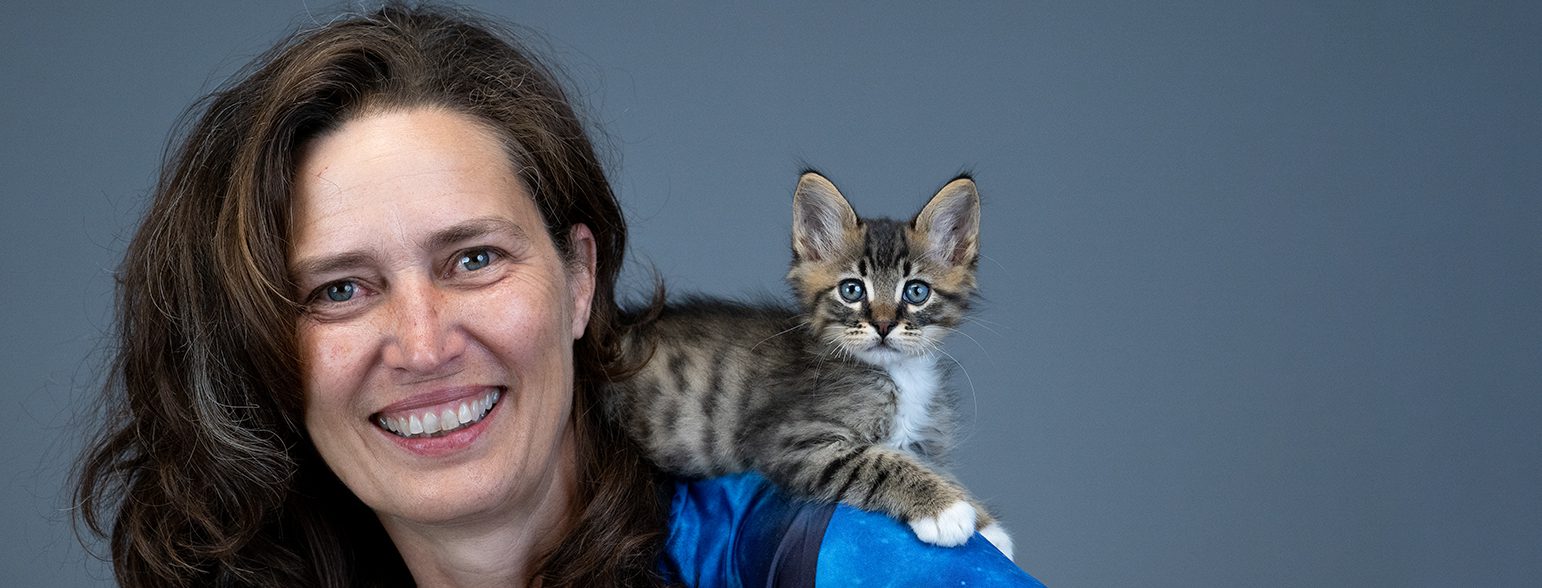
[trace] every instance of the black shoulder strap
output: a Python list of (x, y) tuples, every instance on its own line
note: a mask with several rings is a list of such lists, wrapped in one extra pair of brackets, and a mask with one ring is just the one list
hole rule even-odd
[(835, 504), (823, 503), (800, 502), (793, 510), (781, 539), (777, 545), (766, 581), (767, 588), (814, 588), (819, 550), (827, 527), (835, 508)]

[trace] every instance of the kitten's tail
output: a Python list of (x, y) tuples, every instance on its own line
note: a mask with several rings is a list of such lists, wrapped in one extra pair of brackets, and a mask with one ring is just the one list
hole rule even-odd
[(645, 327), (656, 321), (665, 309), (666, 297), (666, 287), (664, 281), (655, 268), (649, 268), (653, 283), (652, 293), (646, 305), (639, 308), (623, 307), (620, 318), (620, 326), (625, 333), (638, 328)]
[(644, 367), (652, 357), (655, 350), (652, 340), (644, 335), (664, 312), (667, 296), (665, 283), (655, 268), (650, 268), (653, 284), (653, 290), (650, 298), (646, 305), (641, 307), (623, 307), (617, 321), (618, 338), (621, 360), (606, 374), (611, 381), (624, 380), (634, 375)]

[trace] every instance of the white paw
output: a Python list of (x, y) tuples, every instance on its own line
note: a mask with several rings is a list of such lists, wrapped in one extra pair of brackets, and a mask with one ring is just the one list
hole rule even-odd
[(1010, 560), (1013, 558), (1013, 541), (1003, 527), (998, 523), (994, 522), (980, 530), (980, 534), (993, 545)]
[(927, 543), (949, 547), (962, 545), (975, 533), (977, 514), (973, 506), (964, 501), (958, 501), (934, 517), (924, 517), (910, 521), (910, 526), (920, 540)]

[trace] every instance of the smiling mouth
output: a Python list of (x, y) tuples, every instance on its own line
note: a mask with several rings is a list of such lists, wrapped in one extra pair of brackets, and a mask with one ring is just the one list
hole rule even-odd
[(482, 420), (498, 403), (502, 396), (502, 390), (495, 388), (475, 399), (463, 400), (457, 404), (442, 405), (398, 413), (391, 416), (377, 415), (376, 424), (390, 433), (403, 438), (421, 438), (441, 436), (470, 426)]

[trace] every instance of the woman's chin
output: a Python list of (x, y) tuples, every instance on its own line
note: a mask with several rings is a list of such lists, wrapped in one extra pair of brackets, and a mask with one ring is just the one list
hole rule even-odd
[(510, 475), (519, 457), (511, 454), (519, 443), (510, 435), (514, 428), (515, 404), (513, 395), (504, 394), (480, 420), (446, 432), (401, 435), (373, 422), (374, 432), (382, 442), (373, 445), (389, 454), (377, 462), (384, 471), (372, 476), (381, 486), (373, 489), (374, 499), (364, 501), (389, 525), (392, 520), (419, 525), (440, 525), (470, 522), (506, 506), (522, 492), (515, 477)]

